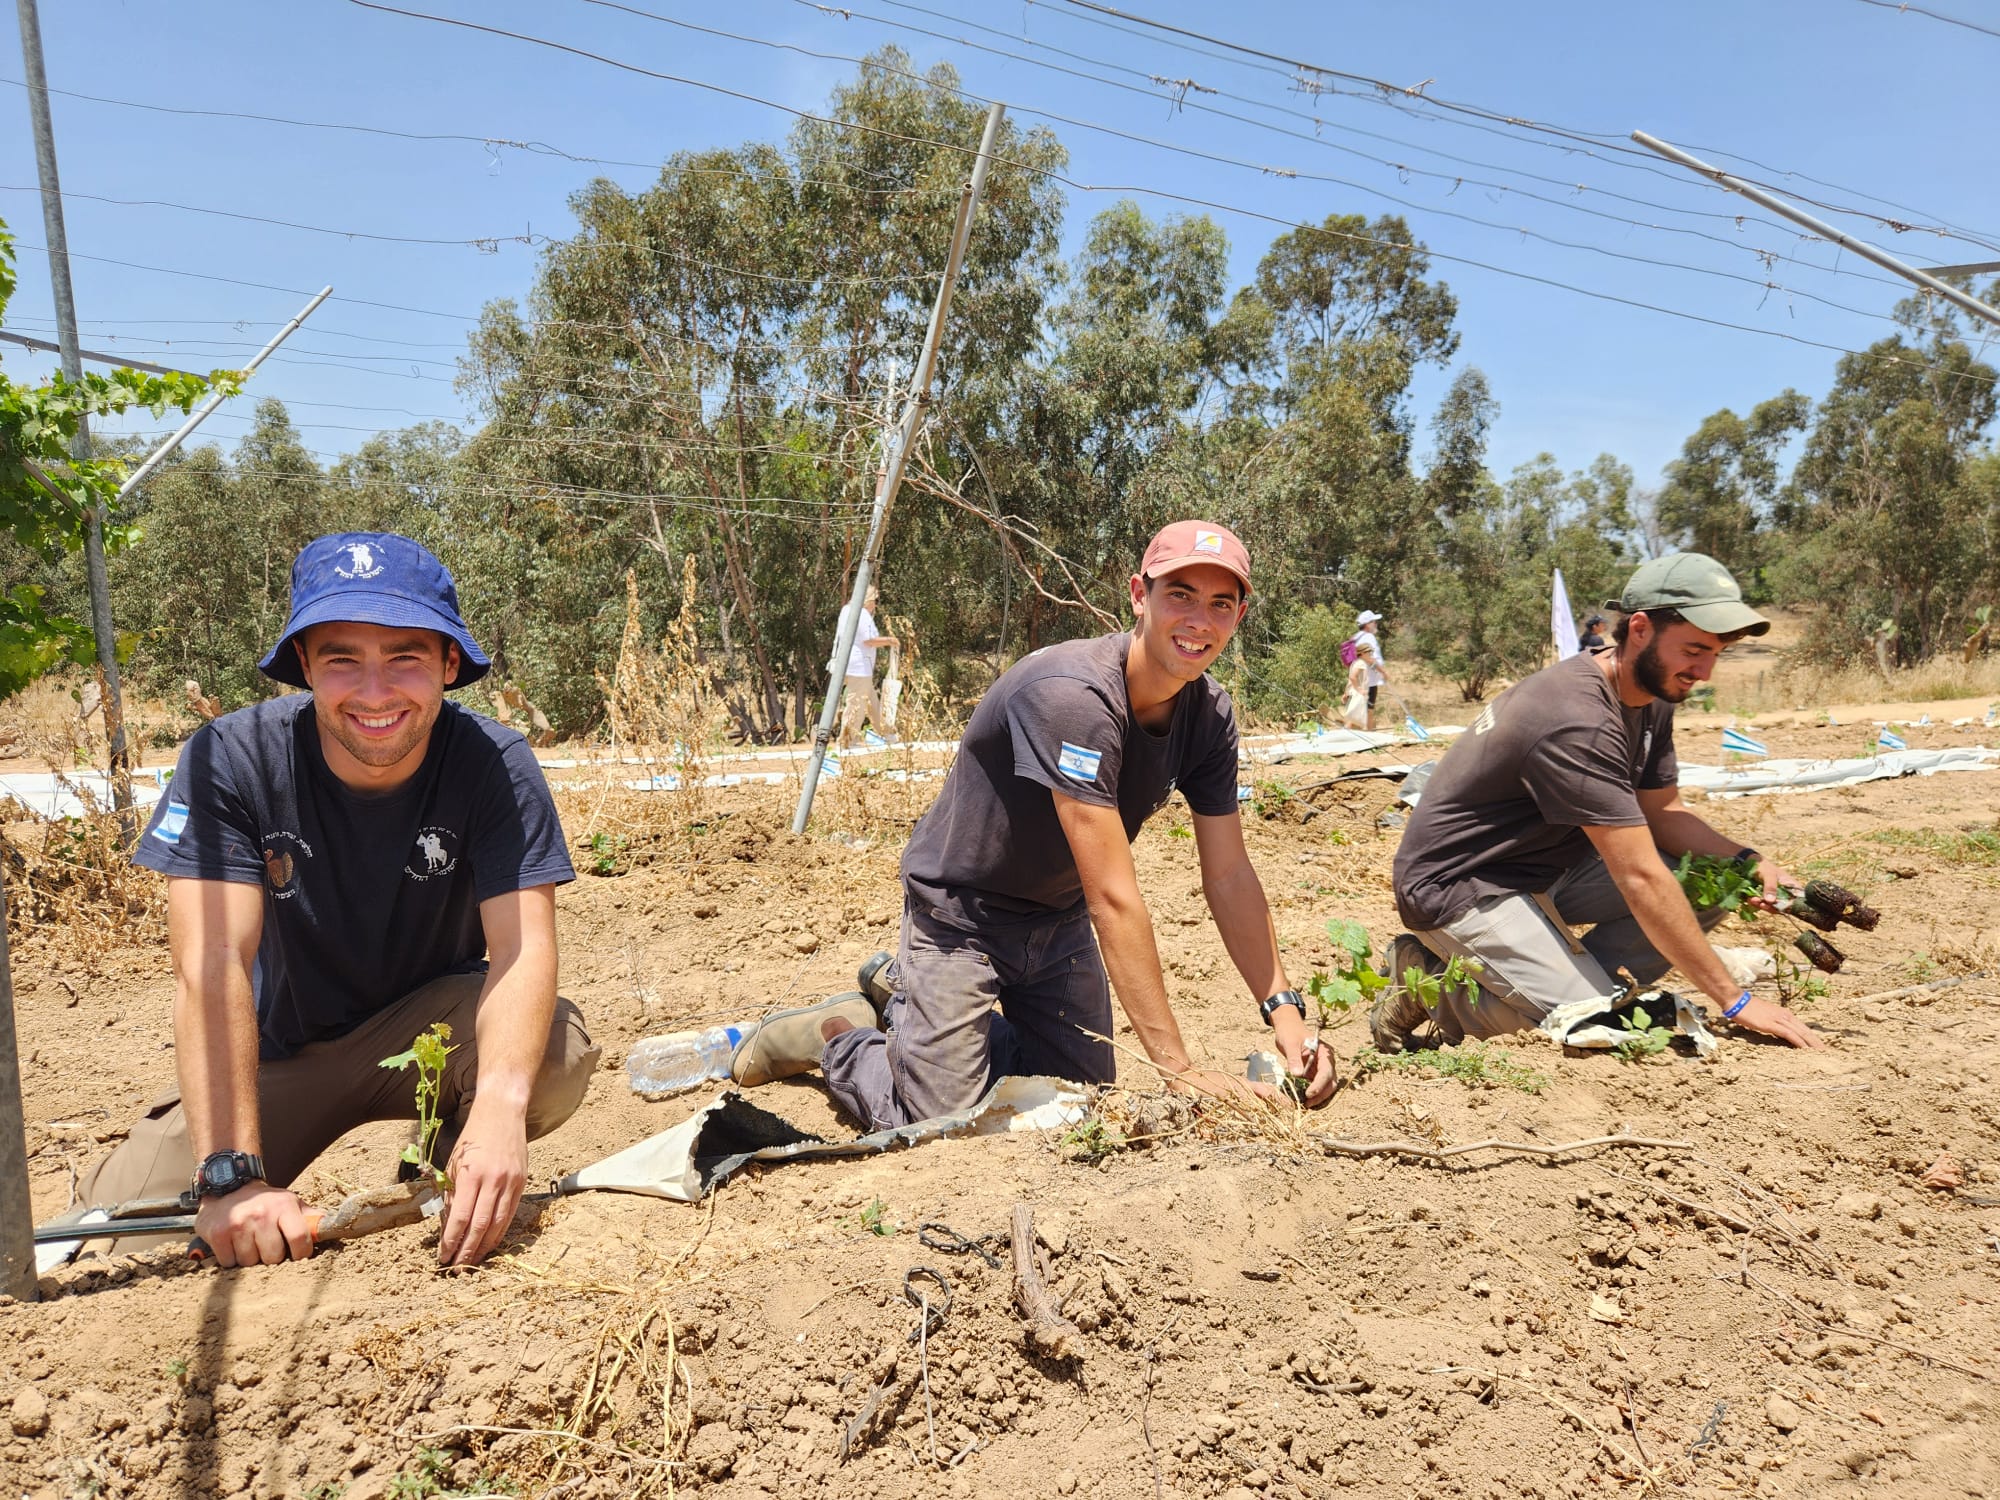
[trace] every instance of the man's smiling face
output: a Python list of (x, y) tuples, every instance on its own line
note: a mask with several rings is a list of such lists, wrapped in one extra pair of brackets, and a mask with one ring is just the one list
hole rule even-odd
[[(1677, 704), (1685, 701), (1696, 687), (1710, 678), (1727, 640), (1683, 620), (1674, 622), (1663, 630), (1643, 629), (1635, 623), (1632, 632), (1635, 638), (1643, 633), (1647, 637), (1633, 661), (1633, 680), (1646, 692), (1663, 701)], [(1633, 618), (1651, 627), (1651, 620), (1642, 614)]]
[(395, 786), (417, 768), (441, 710), (444, 690), (456, 679), (460, 666), (459, 647), (434, 630), (331, 621), (307, 628), (297, 643), (305, 677), (315, 696), (316, 716), (330, 767), (347, 784), (376, 789)]
[(1131, 582), (1132, 601), (1146, 658), (1176, 682), (1192, 682), (1210, 667), (1236, 631), (1247, 608), (1239, 578), (1227, 568), (1204, 564), (1181, 569), (1152, 581), (1135, 575)]

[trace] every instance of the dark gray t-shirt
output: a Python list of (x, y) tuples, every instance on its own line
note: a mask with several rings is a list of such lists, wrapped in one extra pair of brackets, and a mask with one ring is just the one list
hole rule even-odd
[(1130, 839), (1177, 787), (1194, 813), (1214, 817), (1236, 812), (1238, 738), (1230, 696), (1205, 675), (1180, 690), (1168, 729), (1156, 734), (1137, 723), (1123, 672), (1132, 636), (1120, 633), (1043, 648), (1004, 672), (974, 711), (946, 785), (913, 834), (901, 864), (907, 890), (948, 921), (974, 928), (1022, 924), (1077, 909), (1083, 898), (1081, 881), (1050, 793), (1057, 791), (1083, 802), (1117, 809)]
[(307, 1043), (341, 1035), (414, 989), (445, 974), (480, 972), (487, 952), (478, 904), (498, 894), (574, 879), (559, 820), (541, 769), (521, 734), (445, 702), (421, 766), (402, 787), (373, 797), (346, 788), (324, 762), (311, 695), (290, 695), (232, 712), (201, 728), (184, 747), (176, 772), (133, 856), (134, 862), (169, 876), (261, 885), (265, 894), (263, 927), (252, 978), (263, 1058), (285, 1057)]
[(1634, 791), (1677, 785), (1672, 705), (1658, 700), (1636, 709), (1621, 705), (1593, 655), (1583, 654), (1544, 669), (1499, 695), (1447, 752), (1424, 789), (1394, 862), (1393, 886), (1402, 922), (1417, 932), (1446, 925), (1479, 900), (1498, 893), (1543, 890), (1593, 852), (1584, 827), (1641, 826), (1645, 821)]

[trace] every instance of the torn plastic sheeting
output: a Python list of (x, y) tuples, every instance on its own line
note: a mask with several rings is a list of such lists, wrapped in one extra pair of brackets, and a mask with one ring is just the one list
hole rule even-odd
[[(1626, 1005), (1623, 995), (1577, 1001), (1555, 1008), (1546, 1015), (1538, 1028), (1562, 1045), (1584, 1049), (1614, 1049), (1626, 1041), (1638, 1039), (1642, 1034), (1621, 1024), (1613, 1011)], [(1715, 1054), (1719, 1043), (1706, 1026), (1702, 1010), (1675, 992), (1645, 991), (1632, 999), (1652, 1017), (1663, 1017), (1668, 1001), (1672, 1004), (1673, 1024), (1669, 1029), (1676, 1035), (1690, 1039), (1698, 1055), (1705, 1058)]]
[(1682, 763), (1679, 786), (1723, 798), (1763, 793), (1778, 794), (1824, 790), (1876, 780), (1951, 772), (1989, 770), (2000, 760), (2000, 752), (1982, 746), (1947, 749), (1901, 750), (1863, 758), (1841, 759), (1776, 759), (1738, 767), (1715, 767)]
[(879, 1131), (847, 1141), (831, 1141), (803, 1132), (783, 1118), (756, 1105), (733, 1087), (678, 1125), (559, 1179), (554, 1188), (561, 1194), (607, 1189), (696, 1203), (752, 1161), (776, 1165), (791, 1160), (875, 1154), (944, 1137), (1053, 1129), (1082, 1120), (1088, 1108), (1088, 1094), (1077, 1085), (1046, 1076), (1003, 1077), (971, 1111)]
[[(1281, 762), (1300, 755), (1344, 755), (1419, 743), (1414, 736), (1384, 731), (1358, 731), (1336, 727), (1309, 734), (1290, 734), (1244, 744), (1240, 750), (1240, 760), (1247, 762), (1262, 761)], [(1464, 733), (1463, 726), (1430, 726), (1427, 733), (1432, 741)]]
[[(23, 772), (0, 775), (0, 799), (12, 798), (35, 816), (52, 821), (83, 816), (89, 809), (80, 793), (87, 794), (98, 810), (110, 809), (115, 801), (110, 777), (98, 772), (56, 774)], [(134, 807), (147, 808), (159, 800), (174, 768), (164, 766), (136, 770), (131, 774)]]

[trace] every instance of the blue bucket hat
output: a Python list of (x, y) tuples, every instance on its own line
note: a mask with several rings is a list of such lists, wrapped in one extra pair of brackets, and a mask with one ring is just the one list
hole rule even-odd
[(354, 532), (321, 537), (305, 545), (292, 567), (291, 611), (280, 640), (259, 663), (260, 671), (280, 682), (305, 689), (308, 685), (293, 643), (300, 632), (318, 623), (343, 622), (426, 629), (442, 633), (458, 643), (463, 661), (451, 688), (465, 687), (485, 676), (491, 666), (460, 614), (455, 585), (450, 572), (434, 555), (413, 540), (397, 534)]

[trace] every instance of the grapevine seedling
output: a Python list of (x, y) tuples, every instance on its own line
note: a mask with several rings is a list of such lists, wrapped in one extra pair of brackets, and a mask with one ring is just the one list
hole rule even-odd
[(1748, 900), (1763, 896), (1763, 886), (1753, 867), (1740, 860), (1688, 853), (1683, 855), (1675, 871), (1677, 879), (1692, 905), (1699, 910), (1718, 909), (1728, 912), (1738, 912)]
[(1328, 920), (1325, 928), (1335, 950), (1333, 973), (1315, 972), (1307, 982), (1306, 992), (1316, 1007), (1319, 1027), (1324, 1029), (1357, 1007), (1370, 1003), (1391, 981), (1372, 967), (1368, 934), (1360, 923), (1339, 919)]
[(1636, 1003), (1617, 1018), (1632, 1034), (1614, 1048), (1614, 1054), (1622, 1061), (1635, 1063), (1665, 1052), (1668, 1048), (1674, 1032), (1668, 1027), (1655, 1024), (1648, 1011)]
[(1468, 991), (1472, 1005), (1476, 1006), (1478, 1001), (1476, 976), (1484, 970), (1483, 961), (1454, 954), (1447, 961), (1444, 970), (1434, 975), (1416, 964), (1406, 968), (1401, 978), (1406, 991), (1417, 998), (1427, 1011), (1435, 1012), (1448, 989)]
[(440, 1190), (449, 1190), (450, 1176), (431, 1158), (441, 1126), (438, 1105), (446, 1059), (456, 1048), (448, 1045), (451, 1029), (447, 1023), (438, 1022), (416, 1037), (410, 1050), (382, 1060), (378, 1066), (401, 1070), (414, 1064), (417, 1069), (416, 1104), (419, 1129), (418, 1140), (405, 1146), (401, 1159), (415, 1166), (421, 1175), (429, 1175)]

